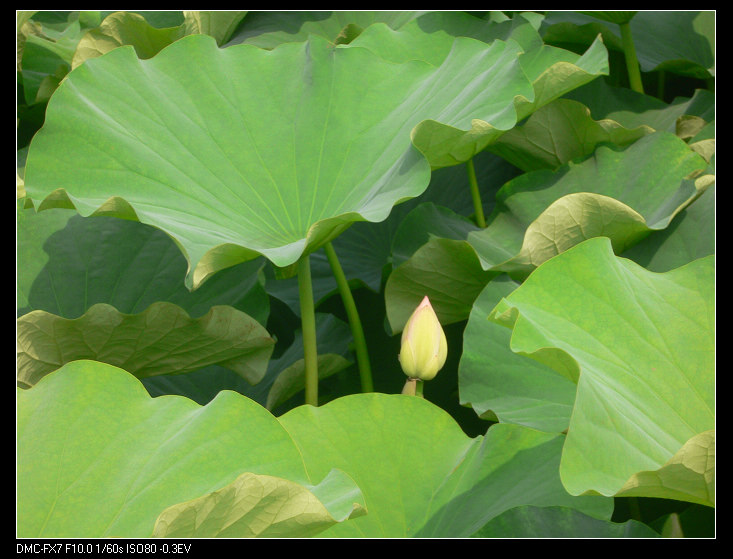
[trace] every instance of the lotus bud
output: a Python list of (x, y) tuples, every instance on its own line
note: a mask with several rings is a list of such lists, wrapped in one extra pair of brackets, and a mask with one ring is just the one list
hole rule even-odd
[(443, 330), (435, 312), (426, 295), (421, 303), (415, 310), (407, 322), (402, 335), (399, 359), (402, 369), (408, 377), (426, 381), (432, 379), (443, 366), (447, 356), (447, 341)]

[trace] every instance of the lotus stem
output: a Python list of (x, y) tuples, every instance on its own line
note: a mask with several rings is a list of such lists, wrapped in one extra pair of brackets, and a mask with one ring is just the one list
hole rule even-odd
[(416, 389), (417, 379), (412, 378), (408, 378), (402, 390), (401, 394), (406, 395), (410, 395), (414, 396), (416, 393)]
[(416, 396), (424, 399), (423, 391), (424, 387), (424, 382), (419, 379), (415, 378), (408, 378), (402, 390), (401, 394), (406, 395)]
[(630, 85), (631, 89), (640, 93), (644, 93), (639, 66), (629, 22), (619, 24), (621, 34), (624, 53)]
[(486, 227), (486, 223), (482, 204), (474, 167), (473, 159), (469, 159), (466, 163), (469, 182), (474, 209), (476, 222), (479, 227), (484, 228)]
[(324, 247), (326, 255), (337, 283), (340, 294), (344, 305), (354, 341), (358, 367), (360, 376), (362, 392), (374, 392), (373, 382), (368, 351), (361, 320), (352, 294), (349, 285), (332, 244), (328, 242)]
[(298, 263), (298, 281), (304, 351), (305, 373), (305, 403), (314, 406), (318, 406), (318, 370), (315, 313), (309, 255), (302, 255)]

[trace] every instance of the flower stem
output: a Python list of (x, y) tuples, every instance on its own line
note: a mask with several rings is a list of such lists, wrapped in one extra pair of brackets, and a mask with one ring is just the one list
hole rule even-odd
[(621, 34), (624, 53), (630, 85), (631, 89), (640, 93), (644, 93), (639, 66), (629, 22), (619, 24)]
[(305, 403), (314, 406), (318, 406), (318, 370), (316, 336), (315, 313), (309, 255), (303, 255), (298, 262), (298, 280), (302, 330), (304, 350), (305, 374)]
[(362, 392), (374, 392), (373, 383), (369, 357), (365, 338), (361, 321), (355, 302), (344, 273), (332, 244), (329, 242), (324, 247), (326, 255), (337, 283), (346, 312), (352, 333), (354, 341), (358, 367), (361, 381)]
[(401, 394), (406, 395), (416, 396), (424, 399), (423, 391), (424, 387), (424, 381), (416, 378), (408, 378), (402, 390)]
[(486, 223), (484, 214), (479, 190), (476, 177), (474, 164), (472, 159), (469, 159), (466, 163), (471, 193), (474, 207), (476, 223), (479, 227), (484, 228), (486, 227)]
[(416, 389), (417, 379), (412, 378), (408, 378), (402, 390), (401, 394), (414, 396), (416, 393)]

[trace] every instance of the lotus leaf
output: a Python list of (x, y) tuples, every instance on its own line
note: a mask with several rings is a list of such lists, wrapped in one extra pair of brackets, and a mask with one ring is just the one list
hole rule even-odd
[(474, 302), (464, 333), (463, 348), (458, 372), (460, 398), (462, 403), (471, 405), (477, 414), (506, 423), (518, 424), (549, 432), (561, 432), (567, 430), (575, 399), (576, 385), (568, 378), (544, 364), (513, 352), (510, 348), (511, 331), (487, 319), (493, 308), (520, 285), (504, 274), (489, 282)]
[(448, 324), (465, 319), (470, 312), (474, 301), (489, 280), (499, 274), (496, 272), (483, 270), (472, 246), (465, 241), (435, 237), (431, 239), (417, 250), (410, 259), (395, 269), (390, 276), (385, 288), (385, 297), (387, 304), (387, 317), (393, 333), (401, 332), (420, 299), (428, 295), (442, 324)]
[(103, 303), (95, 304), (80, 318), (67, 319), (42, 311), (33, 311), (17, 319), (18, 339), (17, 379), (20, 386), (32, 386), (42, 377), (69, 362), (82, 359), (96, 360), (122, 367), (139, 377), (190, 372), (212, 364), (219, 364), (236, 372), (252, 384), (259, 382), (264, 376), (275, 341), (260, 324), (244, 313), (228, 306), (213, 306), (205, 316), (194, 319), (173, 303), (156, 302), (141, 313), (133, 315), (121, 313), (111, 306)]
[[(663, 230), (675, 216), (697, 198), (712, 178), (705, 160), (672, 133), (658, 132), (646, 136), (626, 148), (602, 145), (586, 160), (569, 163), (553, 171), (546, 169), (526, 173), (508, 182), (498, 191), (494, 208), (486, 228), (469, 232), (465, 241), (433, 238), (390, 275), (385, 291), (388, 317), (393, 331), (399, 331), (404, 323), (406, 309), (414, 308), (425, 294), (429, 294), (439, 317), (446, 323), (467, 319), (474, 300), (489, 280), (502, 270), (521, 280), (544, 261), (592, 236), (610, 237), (617, 252), (628, 250), (654, 230)], [(459, 276), (461, 285), (471, 285), (470, 289), (455, 289), (454, 280), (446, 281), (450, 275)], [(440, 243), (452, 243), (452, 250), (439, 250)], [(643, 167), (649, 175), (638, 172)]]
[[(99, 544), (97, 551), (190, 550), (191, 543), (170, 547), (171, 539), (254, 538), (715, 538), (715, 314), (716, 178), (715, 11), (74, 11), (17, 11), (16, 284), (16, 538), (160, 538), (148, 545)], [(398, 335), (427, 294), (445, 333), (447, 356), (439, 374), (407, 391)]]
[[(246, 397), (225, 390), (204, 408), (181, 396), (150, 397), (135, 377), (116, 367), (89, 361), (75, 361), (47, 376), (30, 389), (18, 392), (18, 467), (19, 533), (20, 537), (150, 536), (157, 518), (163, 534), (175, 511), (182, 519), (175, 524), (195, 528), (190, 516), (220, 502), (219, 512), (239, 523), (238, 490), (254, 491), (240, 503), (257, 502), (265, 480), (241, 474), (278, 477), (305, 486), (340, 519), (365, 506), (368, 514), (332, 525), (323, 536), (348, 535), (372, 537), (426, 535), (466, 536), (506, 509), (527, 504), (570, 507), (600, 519), (609, 519), (613, 503), (605, 497), (572, 497), (562, 488), (557, 470), (564, 437), (509, 425), (494, 426), (485, 437), (469, 438), (446, 412), (423, 399), (395, 394), (359, 394), (340, 398), (320, 407), (300, 406), (278, 419)], [(250, 527), (244, 518), (236, 533), (259, 532), (263, 519), (256, 514)], [(323, 514), (310, 518), (322, 526)], [(460, 519), (452, 512), (458, 507), (464, 512)], [(210, 533), (225, 534), (214, 524)], [(325, 488), (335, 481), (336, 494)], [(286, 505), (291, 510), (298, 508), (297, 501)], [(289, 484), (274, 480), (275, 487)]]
[(651, 271), (664, 272), (681, 266), (699, 258), (713, 254), (715, 250), (715, 186), (713, 185), (705, 190), (695, 202), (683, 210), (664, 230), (652, 232), (645, 240), (625, 252), (623, 256), (632, 259)]
[[(484, 143), (516, 124), (515, 97), (534, 100), (534, 90), (517, 60), (521, 51), (515, 43), (496, 40), (489, 45), (465, 38), (457, 38), (450, 53), (439, 68), (419, 61), (390, 64), (363, 48), (333, 48), (324, 40), (313, 36), (305, 43), (287, 43), (269, 52), (245, 44), (219, 50), (211, 37), (195, 35), (180, 39), (149, 60), (138, 60), (131, 48), (122, 47), (76, 68), (52, 98), (43, 128), (33, 139), (26, 166), (26, 192), (42, 209), (55, 206), (74, 207), (83, 215), (110, 214), (155, 225), (174, 237), (189, 261), (188, 287), (196, 287), (219, 270), (262, 254), (279, 266), (287, 266), (339, 234), (355, 220), (382, 221), (396, 202), (419, 195), (428, 186), (431, 162), (443, 159), (455, 148), (459, 154), (478, 142)], [(488, 97), (477, 94), (489, 88), (494, 92)], [(467, 103), (449, 103), (458, 96)], [(257, 82), (246, 78), (258, 74)]]
[(525, 171), (530, 171), (545, 168), (553, 169), (572, 160), (585, 157), (592, 154), (598, 144), (609, 143), (620, 146), (630, 145), (644, 135), (654, 132), (652, 128), (646, 125), (628, 129), (610, 119), (595, 121), (590, 116), (590, 110), (578, 102), (568, 99), (559, 99), (532, 114), (525, 124), (509, 131), (488, 149)]
[[(686, 456), (695, 456), (699, 441), (677, 454), (691, 439), (714, 428), (714, 257), (705, 257), (663, 274), (650, 272), (628, 260), (614, 256), (609, 239), (601, 237), (586, 241), (543, 264), (519, 287), (497, 305), (488, 318), (512, 327), (511, 350), (544, 361), (558, 352), (570, 356), (579, 373), (577, 393), (559, 472), (570, 494), (596, 493), (615, 496), (636, 475), (634, 494), (661, 495), (709, 504), (711, 478), (707, 450), (703, 451), (702, 465), (688, 465)], [(662, 483), (654, 476), (639, 473), (657, 471)], [(690, 483), (689, 476), (698, 476), (698, 484)]]
[[(213, 365), (190, 373), (149, 377), (141, 379), (148, 392), (153, 396), (168, 394), (175, 394), (188, 397), (202, 405), (208, 404), (221, 390), (231, 390), (241, 393), (271, 410), (287, 396), (291, 387), (298, 384), (302, 390), (303, 378), (303, 350), (302, 333), (296, 330), (293, 342), (278, 356), (270, 359), (267, 365), (267, 371), (261, 381), (253, 385), (232, 371), (217, 365)], [(317, 313), (316, 320), (319, 360), (319, 376), (324, 378), (342, 370), (351, 364), (349, 346), (352, 339), (349, 327), (334, 316)], [(278, 380), (282, 374), (284, 379)]]
[(266, 323), (269, 309), (269, 302), (260, 281), (259, 273), (264, 263), (262, 258), (227, 269), (195, 292), (189, 292), (183, 284), (186, 272), (186, 262), (175, 243), (159, 229), (139, 223), (107, 217), (84, 219), (71, 210), (57, 209), (36, 213), (28, 209), (18, 212), (18, 314), (23, 315), (32, 310), (43, 310), (68, 319), (78, 318), (95, 303), (107, 303), (123, 313), (134, 314), (142, 312), (153, 302), (165, 301), (177, 304), (193, 317), (203, 316), (213, 305), (229, 305), (249, 315), (262, 324)]
[[(659, 132), (646, 136), (624, 149), (601, 145), (590, 159), (577, 163), (572, 162), (556, 171), (543, 170), (525, 174), (504, 186), (497, 196), (497, 205), (486, 230), (469, 234), (468, 240), (475, 247), (484, 268), (510, 271), (529, 270), (563, 249), (596, 234), (611, 236), (618, 251), (622, 251), (632, 246), (651, 230), (665, 228), (674, 216), (699, 195), (694, 183), (687, 175), (705, 170), (707, 163), (681, 140), (669, 133)], [(536, 250), (544, 256), (531, 256)]]
[(245, 472), (280, 477), (302, 484), (311, 484), (299, 453), (278, 421), (262, 407), (236, 393), (224, 391), (206, 407), (201, 407), (190, 400), (177, 396), (150, 397), (138, 380), (128, 373), (113, 366), (90, 361), (75, 361), (47, 376), (29, 390), (18, 390), (18, 536), (26, 537), (150, 537), (156, 519), (167, 507), (197, 498), (220, 489)]
[(324, 468), (336, 468), (349, 474), (363, 492), (369, 514), (330, 528), (322, 536), (345, 537), (465, 537), (476, 531), (495, 515), (520, 504), (534, 504), (545, 506), (564, 504), (597, 518), (608, 519), (611, 503), (604, 499), (574, 498), (567, 494), (556, 474), (564, 436), (541, 432), (515, 425), (494, 425), (485, 435), (471, 439), (464, 434), (452, 418), (425, 400), (411, 396), (374, 394), (360, 394), (340, 398), (320, 407), (300, 406), (283, 415), (280, 420), (300, 449), (312, 475), (322, 476)]

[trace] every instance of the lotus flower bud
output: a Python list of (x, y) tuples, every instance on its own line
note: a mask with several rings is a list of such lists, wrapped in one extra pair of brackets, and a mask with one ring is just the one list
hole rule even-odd
[(443, 366), (447, 356), (447, 341), (443, 330), (435, 312), (426, 295), (407, 322), (402, 335), (399, 359), (402, 369), (409, 378), (414, 378), (426, 381), (432, 379)]

